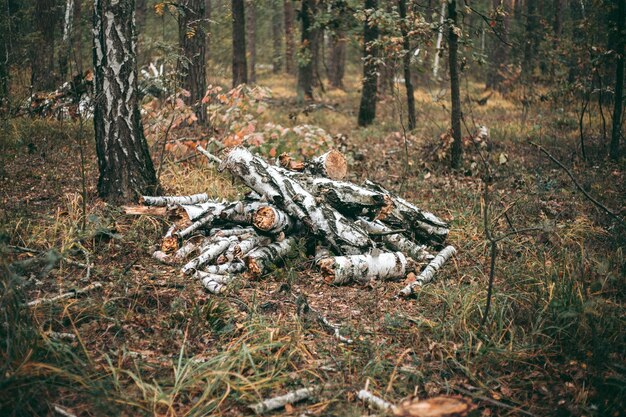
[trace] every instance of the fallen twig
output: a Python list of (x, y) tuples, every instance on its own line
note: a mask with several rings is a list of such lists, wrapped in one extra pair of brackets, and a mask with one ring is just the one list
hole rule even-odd
[(448, 259), (456, 253), (456, 249), (452, 246), (448, 246), (440, 252), (436, 256), (417, 277), (416, 280), (410, 283), (400, 291), (399, 295), (405, 297), (410, 295), (414, 292), (414, 288), (429, 282), (433, 279), (434, 275)]
[(26, 304), (30, 307), (36, 306), (40, 304), (53, 302), (64, 299), (75, 297), (79, 295), (93, 290), (102, 287), (102, 284), (99, 282), (95, 282), (81, 289), (65, 293), (49, 298), (42, 298), (31, 301)]
[(264, 400), (249, 407), (257, 414), (261, 414), (284, 407), (287, 405), (307, 399), (317, 394), (321, 391), (322, 387), (314, 386), (313, 387), (303, 388), (290, 392), (284, 395)]

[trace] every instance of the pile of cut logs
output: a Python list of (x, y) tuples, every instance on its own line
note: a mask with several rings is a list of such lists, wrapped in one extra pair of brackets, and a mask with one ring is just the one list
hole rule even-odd
[(305, 162), (296, 161), (284, 153), (272, 164), (242, 147), (230, 149), (223, 160), (209, 153), (199, 145), (198, 150), (218, 166), (219, 171), (226, 169), (252, 190), (240, 201), (216, 201), (203, 194), (185, 196), (143, 197), (141, 202), (147, 206), (162, 206), (180, 215), (165, 235), (160, 248), (152, 255), (161, 262), (180, 265), (183, 274), (194, 275), (210, 292), (219, 293), (238, 277), (251, 278), (260, 277), (282, 262), (293, 252), (306, 252), (313, 257), (325, 282), (332, 284), (378, 280), (401, 280), (409, 277), (408, 284), (400, 291), (399, 296), (409, 296), (418, 287), (432, 280), (435, 273), (456, 251), (453, 246), (443, 246), (449, 231), (445, 222), (371, 181), (358, 185), (344, 180), (347, 172), (347, 163), (342, 153), (333, 150)]

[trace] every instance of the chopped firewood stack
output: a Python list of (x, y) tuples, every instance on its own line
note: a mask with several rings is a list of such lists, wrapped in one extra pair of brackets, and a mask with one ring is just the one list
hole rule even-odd
[(307, 253), (313, 257), (324, 281), (329, 284), (365, 283), (372, 280), (405, 280), (407, 276), (418, 278), (407, 281), (399, 296), (410, 296), (420, 286), (432, 280), (435, 273), (456, 251), (452, 246), (443, 247), (449, 231), (448, 225), (433, 214), (423, 210), (373, 182), (367, 181), (359, 185), (344, 180), (347, 173), (346, 158), (339, 152), (334, 150), (305, 162), (295, 161), (285, 153), (273, 164), (241, 147), (230, 149), (223, 160), (198, 146), (198, 150), (252, 190), (241, 201), (216, 201), (203, 194), (185, 196), (143, 197), (141, 202), (146, 206), (163, 207), (170, 213), (176, 213), (180, 219), (172, 225), (162, 240), (161, 248), (152, 255), (161, 262), (180, 265), (182, 273), (196, 277), (211, 293), (219, 293), (239, 277), (257, 278), (284, 262), (292, 253)]

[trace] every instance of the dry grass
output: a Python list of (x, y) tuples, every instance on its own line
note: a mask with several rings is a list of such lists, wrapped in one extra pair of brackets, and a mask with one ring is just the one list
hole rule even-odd
[[(542, 232), (511, 236), (500, 243), (492, 309), (486, 325), (481, 327), (489, 269), (489, 252), (482, 225), (482, 170), (476, 149), (468, 146), (464, 171), (452, 172), (432, 154), (447, 126), (447, 102), (433, 99), (436, 88), (418, 90), (418, 128), (408, 137), (409, 165), (405, 172), (405, 142), (398, 124), (400, 109), (397, 97), (388, 97), (379, 105), (379, 123), (367, 129), (356, 129), (354, 113), (358, 105), (358, 78), (349, 76), (346, 91), (330, 90), (321, 98), (338, 106), (338, 111), (323, 109), (291, 118), (294, 80), (271, 76), (262, 80), (285, 105), (270, 108), (259, 117), (288, 126), (303, 123), (317, 124), (331, 132), (348, 134), (352, 179), (370, 177), (397, 191), (402, 185), (407, 198), (452, 222), (450, 242), (459, 248), (459, 255), (413, 299), (400, 302), (393, 297), (403, 283), (375, 283), (370, 286), (327, 287), (302, 255), (257, 282), (236, 283), (224, 298), (207, 295), (199, 284), (150, 259), (151, 249), (168, 226), (162, 218), (125, 216), (95, 198), (95, 156), (88, 150), (88, 212), (82, 214), (75, 126), (70, 131), (54, 122), (10, 121), (2, 139), (5, 166), (2, 181), (2, 301), (0, 407), (6, 415), (47, 414), (56, 403), (79, 415), (132, 415), (185, 416), (250, 414), (246, 406), (266, 397), (313, 384), (330, 383), (332, 388), (315, 401), (295, 406), (297, 414), (358, 416), (366, 412), (353, 395), (370, 378), (371, 389), (392, 402), (414, 394), (424, 397), (442, 393), (473, 393), (481, 414), (518, 415), (517, 407), (541, 415), (614, 415), (622, 411), (625, 385), (624, 289), (624, 231), (580, 196), (566, 177), (525, 144), (527, 135), (542, 142), (573, 168), (585, 186), (613, 208), (624, 207), (624, 166), (607, 163), (596, 152), (588, 164), (570, 156), (578, 147), (576, 112), (556, 111), (538, 103), (523, 125), (520, 106), (513, 97), (493, 96), (486, 106), (467, 108), (468, 119), (490, 126), (494, 148), (486, 155), (494, 168), (490, 210), (493, 219), (507, 206), (510, 221), (518, 228), (540, 225)], [(199, 159), (177, 164), (167, 158), (161, 179), (167, 193), (207, 192), (214, 197), (234, 198), (242, 189)], [(89, 280), (104, 282), (102, 291), (27, 311), (22, 302), (86, 285), (86, 269), (60, 260), (58, 256), (84, 263), (86, 252), (93, 266)], [(306, 295), (311, 306), (342, 326), (357, 343), (344, 346), (296, 312), (295, 295)], [(595, 118), (589, 132), (591, 149), (600, 149)], [(74, 334), (75, 340), (58, 340), (46, 335), (50, 330)], [(8, 245), (30, 246), (43, 254), (15, 253)], [(509, 224), (503, 216), (493, 226), (499, 232), (509, 232)], [(481, 97), (480, 85), (469, 83), (470, 97)], [(509, 155), (507, 164), (498, 165), (501, 153)], [(81, 230), (82, 216), (87, 215), (87, 229)], [(479, 396), (508, 404), (507, 409)], [(15, 172), (27, 175), (18, 181)], [(28, 143), (37, 146), (30, 154)]]

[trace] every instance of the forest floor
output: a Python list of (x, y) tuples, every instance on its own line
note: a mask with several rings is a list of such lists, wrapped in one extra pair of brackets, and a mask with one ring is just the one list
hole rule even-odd
[[(528, 227), (540, 228), (528, 233), (514, 233), (499, 242), (492, 309), (482, 326), (489, 274), (489, 244), (484, 231), (484, 170), (478, 147), (468, 141), (463, 170), (449, 170), (445, 135), (447, 123), (446, 92), (437, 88), (416, 91), (419, 127), (404, 138), (397, 99), (391, 93), (379, 106), (379, 116), (372, 128), (356, 128), (359, 94), (356, 79), (348, 80), (346, 91), (330, 90), (319, 99), (335, 107), (301, 112), (294, 99), (295, 80), (268, 76), (260, 83), (272, 89), (274, 99), (260, 118), (287, 126), (308, 123), (346, 137), (351, 180), (374, 179), (452, 224), (448, 242), (456, 246), (459, 254), (411, 300), (394, 298), (403, 282), (373, 282), (369, 285), (327, 286), (304, 256), (291, 261), (257, 282), (235, 283), (224, 296), (211, 295), (197, 282), (152, 259), (150, 255), (169, 224), (163, 217), (127, 215), (96, 197), (97, 168), (91, 124), (20, 118), (3, 120), (0, 165), (0, 243), (2, 250), (0, 415), (56, 415), (55, 407), (79, 416), (130, 415), (249, 415), (251, 403), (305, 386), (329, 384), (317, 399), (288, 406), (279, 415), (356, 416), (373, 414), (355, 396), (369, 378), (369, 389), (395, 404), (408, 396), (462, 395), (478, 406), (472, 415), (624, 416), (626, 388), (625, 228), (583, 196), (565, 173), (526, 141), (530, 139), (542, 145), (566, 165), (589, 192), (624, 218), (626, 203), (626, 166), (607, 162), (597, 120), (585, 128), (588, 161), (581, 160), (577, 116), (554, 102), (534, 103), (523, 123), (520, 101), (495, 94), (484, 107), (465, 101), (466, 123), (489, 126), (492, 144), (480, 150), (492, 167), (488, 217), (497, 236)], [(208, 192), (211, 197), (235, 197), (241, 188), (198, 158), (179, 163), (166, 155), (160, 179), (166, 194)], [(312, 307), (340, 326), (355, 343), (343, 344), (297, 313), (295, 296), (305, 296)], [(79, 296), (26, 308), (25, 302), (84, 287), (96, 281), (103, 287)], [(83, 213), (80, 141), (83, 137), (86, 201)], [(466, 84), (472, 98), (481, 97), (480, 85)]]

